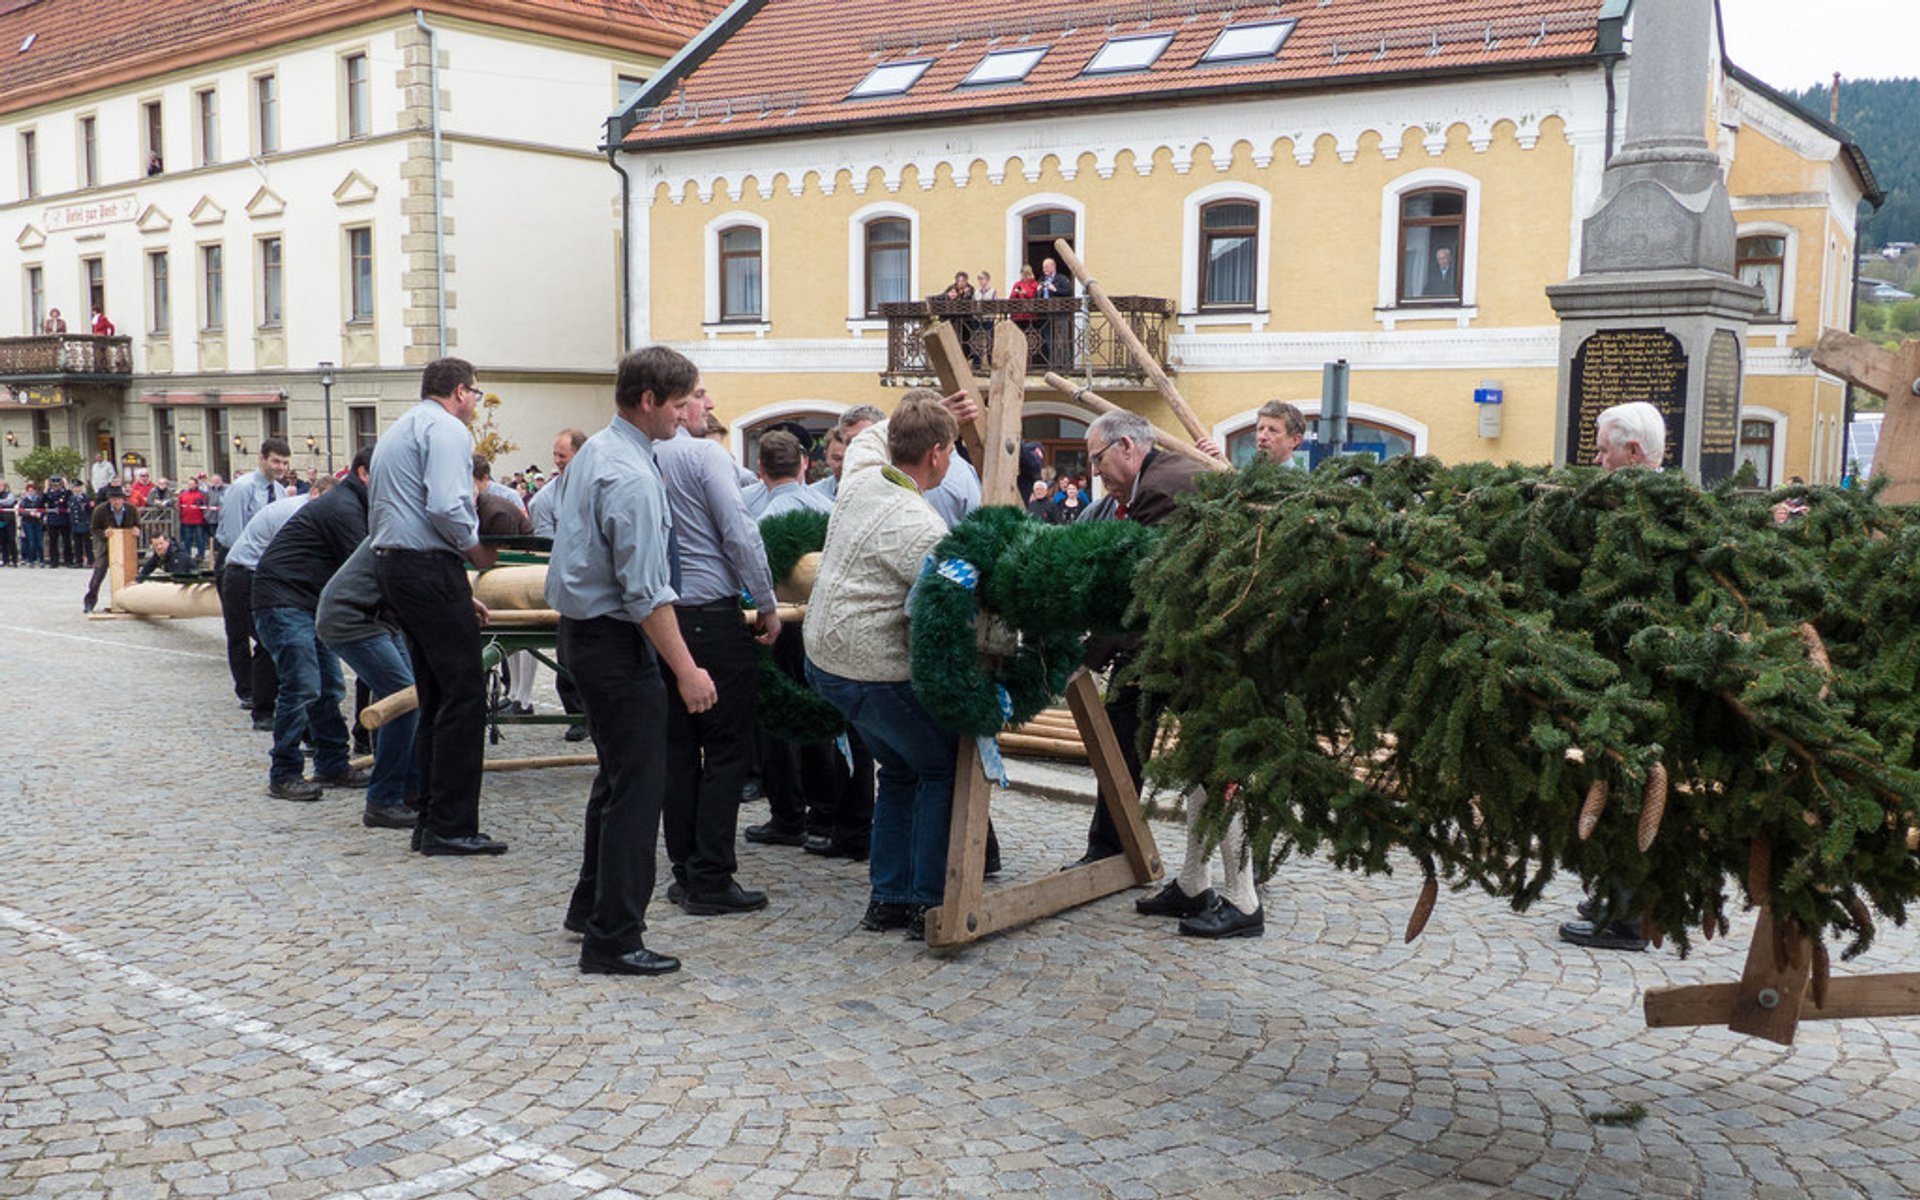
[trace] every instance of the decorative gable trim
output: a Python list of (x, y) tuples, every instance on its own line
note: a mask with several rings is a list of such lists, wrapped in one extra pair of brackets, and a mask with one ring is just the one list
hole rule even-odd
[(246, 210), (250, 217), (257, 219), (282, 216), (286, 206), (284, 199), (268, 187), (262, 186), (246, 204)]
[(159, 233), (169, 231), (172, 223), (170, 216), (156, 205), (149, 205), (136, 220), (137, 227), (144, 233)]
[(332, 194), (337, 205), (346, 206), (369, 203), (377, 197), (377, 187), (357, 169), (351, 171), (335, 189)]
[(224, 221), (226, 210), (209, 196), (203, 196), (189, 212), (188, 219), (194, 226), (206, 226), (219, 224)]
[(29, 223), (24, 226), (15, 240), (18, 247), (23, 250), (36, 250), (42, 248), (46, 242), (46, 234), (35, 225)]

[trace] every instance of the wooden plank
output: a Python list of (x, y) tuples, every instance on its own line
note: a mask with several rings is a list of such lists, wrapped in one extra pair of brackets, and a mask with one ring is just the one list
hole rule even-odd
[(1078, 740), (1013, 733), (1000, 734), (999, 741), (1002, 753), (1029, 756), (1038, 756), (1085, 761), (1089, 758), (1086, 749)]
[(1091, 299), (1107, 318), (1115, 336), (1127, 350), (1195, 441), (1208, 435), (1189, 405), (1124, 317), (1106, 296), (1096, 280), (1091, 277), (1068, 241), (1061, 237), (1054, 242), (1056, 251)]
[(991, 786), (974, 739), (962, 738), (949, 823), (949, 848), (942, 903), (926, 914), (926, 940), (930, 947), (938, 948), (970, 942), (987, 932), (982, 921), (985, 859)]
[(1775, 924), (1768, 909), (1761, 909), (1741, 981), (1736, 986), (1735, 1005), (1727, 1025), (1733, 1031), (1791, 1046), (1801, 1014), (1802, 1003), (1810, 984), (1812, 947), (1808, 939), (1794, 931), (1783, 931), (1786, 953), (1785, 963), (1775, 966)]
[[(978, 928), (968, 940), (1023, 925), (1134, 887), (1137, 883), (1133, 868), (1125, 857), (1116, 856), (1062, 870), (1019, 884), (994, 889), (983, 897)], [(929, 944), (932, 940), (932, 925), (929, 921)]]
[(139, 561), (137, 542), (137, 530), (133, 528), (110, 528), (106, 532), (109, 566), (107, 578), (107, 606), (112, 609), (114, 594), (136, 584)]
[(491, 772), (507, 772), (537, 769), (585, 766), (597, 766), (598, 759), (596, 754), (572, 754), (567, 755), (537, 756), (507, 759), (487, 759), (483, 761), (483, 770)]
[(1874, 476), (1884, 476), (1890, 482), (1879, 498), (1882, 504), (1904, 504), (1920, 502), (1920, 402), (1914, 399), (1911, 390), (1916, 379), (1920, 377), (1920, 341), (1909, 341), (1904, 344), (1895, 368), (1898, 380), (1906, 381), (1888, 399), (1873, 466)]
[[(1127, 411), (1086, 388), (1053, 372), (1048, 372), (1043, 377), (1045, 382), (1057, 392), (1095, 413)], [(1189, 442), (1161, 428), (1155, 426), (1156, 445), (1171, 450), (1212, 470), (1231, 470), (1231, 465), (1223, 460), (1205, 454)]]
[(1130, 864), (1137, 884), (1143, 884), (1161, 877), (1163, 865), (1154, 840), (1141, 815), (1139, 797), (1121, 752), (1120, 744), (1091, 673), (1083, 667), (1076, 671), (1067, 684), (1066, 695), (1078, 725), (1109, 813), (1113, 817), (1126, 861)]
[[(1815, 1007), (1809, 994), (1798, 1016), (1802, 1021), (1909, 1016), (1920, 1015), (1920, 972), (1861, 976), (1835, 976), (1830, 980), (1826, 1007)], [(1649, 1028), (1728, 1024), (1732, 1019), (1738, 999), (1739, 984), (1733, 983), (1710, 984), (1649, 989), (1642, 1002)]]
[[(984, 404), (986, 400), (986, 390), (975, 376), (955, 329), (949, 321), (935, 321), (922, 334), (926, 356), (945, 396), (962, 391)], [(984, 411), (960, 429), (960, 435), (974, 461), (978, 462), (985, 439), (986, 432)]]
[(411, 685), (399, 691), (371, 702), (362, 709), (359, 720), (362, 727), (371, 730), (377, 729), (386, 723), (418, 708), (417, 689)]
[(1028, 358), (1027, 335), (1009, 320), (1001, 320), (994, 326), (993, 367), (986, 411), (983, 443), (975, 463), (982, 480), (982, 504), (1024, 506), (1026, 498), (1018, 494), (1018, 481), (1021, 429)]
[(1812, 357), (1817, 367), (1884, 398), (1909, 395), (1914, 376), (1900, 377), (1900, 355), (1875, 343), (1838, 329), (1827, 329), (1822, 334)]

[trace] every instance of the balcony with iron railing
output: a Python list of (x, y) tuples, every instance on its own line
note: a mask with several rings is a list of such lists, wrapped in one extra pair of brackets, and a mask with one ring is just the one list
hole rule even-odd
[[(1036, 377), (1051, 371), (1088, 382), (1094, 387), (1123, 388), (1144, 386), (1149, 378), (1116, 334), (1109, 318), (1083, 297), (978, 301), (943, 298), (879, 305), (879, 315), (887, 320), (888, 342), (887, 367), (881, 382), (891, 386), (932, 385), (936, 380), (922, 340), (927, 327), (937, 319), (952, 323), (974, 368), (982, 373), (990, 362), (994, 323), (1003, 318), (1011, 319), (1028, 337), (1029, 374)], [(1162, 298), (1113, 295), (1111, 303), (1157, 364), (1166, 370), (1174, 301)]]
[(12, 384), (126, 383), (133, 371), (132, 338), (123, 336), (106, 337), (80, 334), (50, 334), (0, 339), (0, 382)]

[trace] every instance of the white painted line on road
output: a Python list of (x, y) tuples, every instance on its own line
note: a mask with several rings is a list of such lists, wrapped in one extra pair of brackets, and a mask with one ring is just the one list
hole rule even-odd
[(224, 661), (224, 656), (205, 653), (139, 645), (133, 643), (20, 626), (0, 624), (0, 631), (21, 633), (146, 652), (219, 661)]
[(465, 1114), (449, 1100), (423, 1095), (377, 1067), (345, 1058), (306, 1038), (278, 1030), (269, 1022), (233, 1009), (208, 996), (116, 958), (85, 940), (5, 905), (0, 905), (0, 925), (49, 943), (71, 960), (116, 974), (142, 994), (179, 1010), (184, 1016), (232, 1033), (250, 1044), (295, 1057), (317, 1073), (377, 1096), (379, 1105), (397, 1113), (425, 1115), (455, 1138), (475, 1138), (493, 1144), (492, 1152), (413, 1180), (359, 1192), (343, 1193), (333, 1200), (408, 1200), (518, 1166), (550, 1181), (565, 1180), (584, 1191), (621, 1200), (639, 1200), (631, 1193), (611, 1186), (610, 1179), (557, 1153), (519, 1139), (503, 1129)]

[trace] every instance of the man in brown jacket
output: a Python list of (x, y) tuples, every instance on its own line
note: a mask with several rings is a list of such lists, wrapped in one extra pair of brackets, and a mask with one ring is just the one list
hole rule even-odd
[[(1105, 486), (1108, 499), (1088, 512), (1084, 519), (1127, 519), (1151, 526), (1160, 523), (1173, 513), (1177, 496), (1192, 490), (1204, 467), (1187, 457), (1156, 449), (1154, 427), (1144, 418), (1128, 412), (1107, 412), (1089, 426), (1085, 439), (1089, 464)], [(1142, 767), (1137, 746), (1142, 722), (1157, 723), (1158, 709), (1143, 714), (1140, 688), (1128, 684), (1112, 688), (1105, 705), (1136, 790), (1142, 786)], [(1107, 813), (1104, 795), (1095, 805), (1082, 864), (1123, 852), (1116, 826)], [(1130, 664), (1136, 652), (1137, 638), (1113, 640), (1097, 639), (1089, 643), (1087, 665), (1094, 669), (1108, 667), (1116, 679)]]
[(140, 509), (128, 502), (124, 490), (117, 485), (110, 485), (105, 491), (106, 503), (95, 507), (90, 518), (90, 535), (92, 542), (94, 566), (83, 602), (83, 611), (91, 614), (96, 606), (99, 592), (109, 568), (108, 530), (126, 528), (138, 530)]

